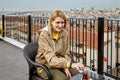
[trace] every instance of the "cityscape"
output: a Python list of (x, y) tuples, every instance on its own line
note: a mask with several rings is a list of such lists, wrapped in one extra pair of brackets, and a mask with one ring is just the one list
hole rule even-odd
[[(63, 10), (67, 17), (70, 18), (93, 18), (104, 17), (108, 19), (120, 19), (120, 9), (119, 8), (113, 9), (109, 9), (99, 10), (95, 10), (93, 6), (90, 10), (84, 9), (85, 8), (77, 9)], [(0, 16), (3, 15), (7, 15), (11, 16), (9, 15), (14, 16), (22, 16), (25, 15), (23, 16), (27, 15), (25, 16), (29, 15), (34, 16), (49, 17), (52, 11), (53, 10), (46, 11), (48, 10), (44, 11), (7, 11), (1, 10), (0, 12)]]

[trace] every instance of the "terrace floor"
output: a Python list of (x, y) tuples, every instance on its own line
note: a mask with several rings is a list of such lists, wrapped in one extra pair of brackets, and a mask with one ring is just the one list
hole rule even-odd
[(27, 69), (28, 71), (27, 67), (27, 63), (23, 55), (22, 49), (19, 48), (13, 45), (11, 45), (11, 44), (4, 41), (0, 39), (0, 80), (28, 80), (28, 73)]

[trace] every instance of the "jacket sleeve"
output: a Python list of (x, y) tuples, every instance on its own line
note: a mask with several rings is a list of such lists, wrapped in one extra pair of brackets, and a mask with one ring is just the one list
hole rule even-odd
[(44, 50), (44, 53), (43, 54), (49, 66), (55, 68), (65, 68), (68, 61), (66, 58), (62, 57), (58, 57), (56, 56), (53, 48), (51, 44), (50, 46), (50, 39), (51, 41), (50, 37), (48, 40), (49, 35), (44, 32), (41, 32), (40, 36), (39, 37), (39, 43), (40, 47), (38, 47)]

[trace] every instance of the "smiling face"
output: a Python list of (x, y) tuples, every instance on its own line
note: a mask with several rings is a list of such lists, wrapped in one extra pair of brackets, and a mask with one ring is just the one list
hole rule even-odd
[(53, 12), (50, 17), (48, 21), (48, 25), (51, 30), (55, 32), (59, 32), (63, 30), (63, 29), (67, 29), (67, 19), (65, 15), (62, 11), (58, 10), (57, 10)]
[(54, 32), (59, 32), (63, 30), (65, 25), (64, 19), (60, 18), (62, 17), (57, 17), (52, 21), (51, 25), (52, 23), (52, 28)]

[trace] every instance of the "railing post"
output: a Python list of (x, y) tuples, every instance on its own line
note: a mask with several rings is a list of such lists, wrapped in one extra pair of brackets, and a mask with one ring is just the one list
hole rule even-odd
[(31, 29), (32, 31), (31, 26), (31, 16), (29, 14), (28, 19), (28, 43), (32, 42), (31, 41), (31, 31), (32, 33)]
[(103, 69), (104, 65), (103, 61), (104, 53), (104, 18), (98, 18), (98, 72), (97, 70), (98, 74), (103, 75)]
[(6, 36), (5, 35), (5, 26), (4, 21), (5, 19), (3, 14), (2, 16), (2, 28), (3, 30), (2, 37)]

